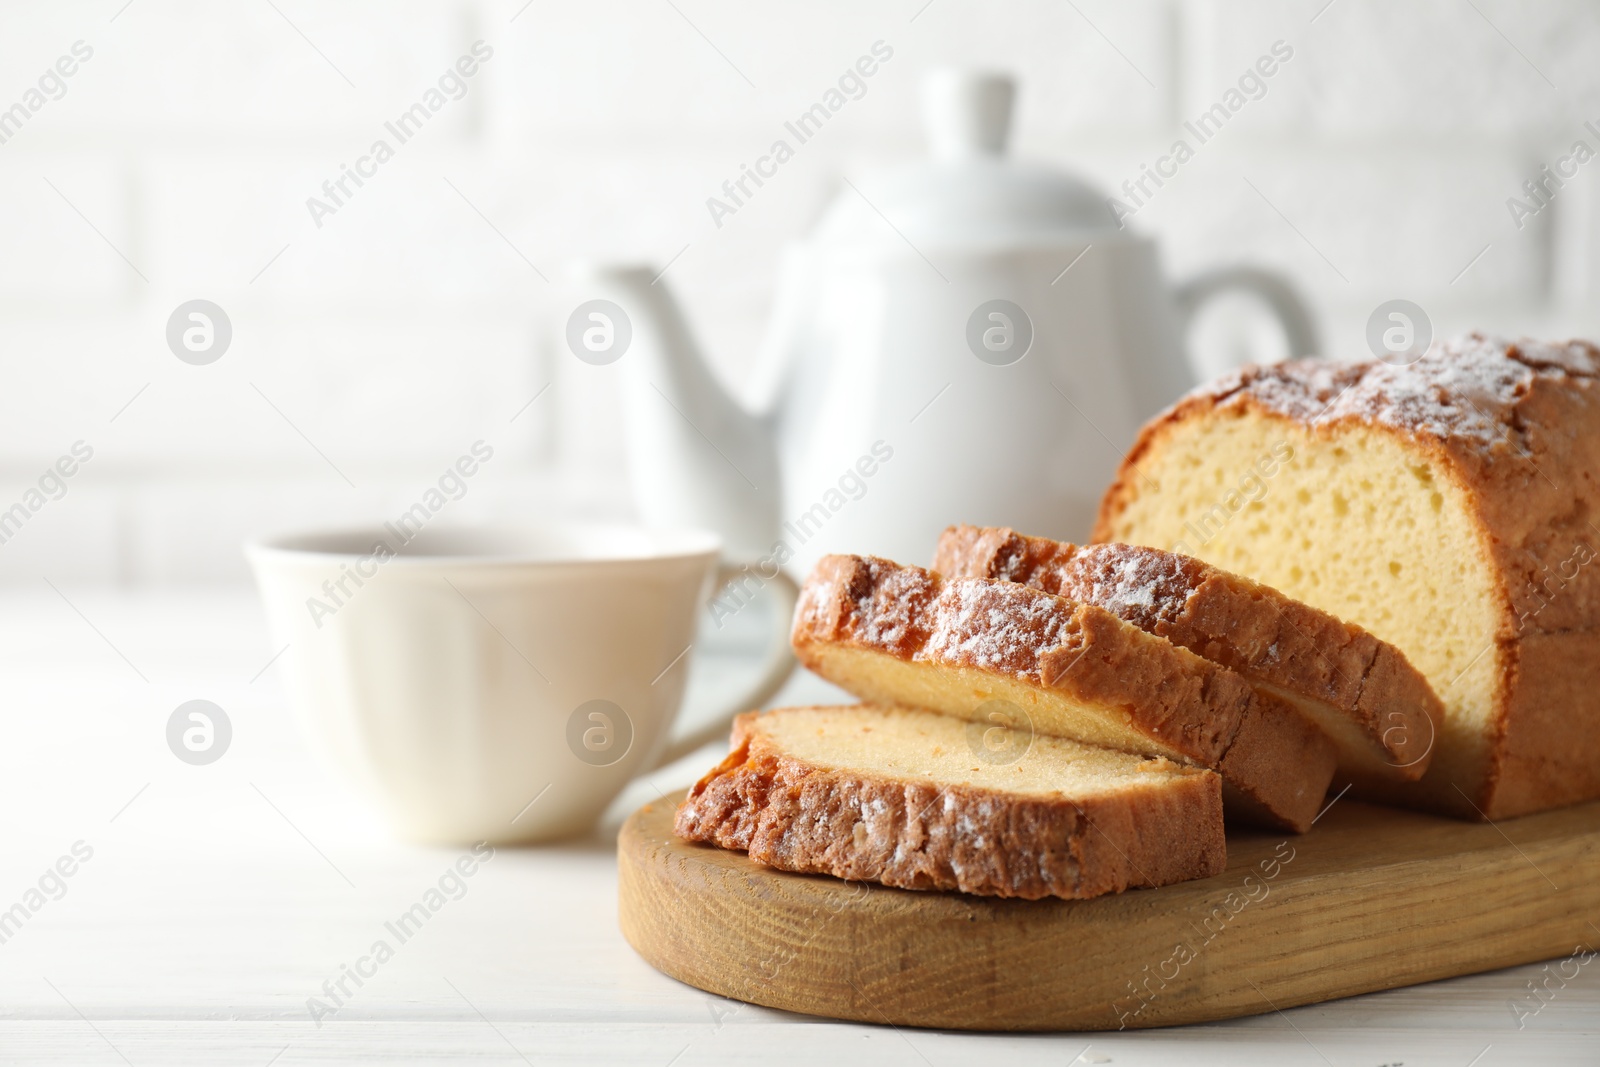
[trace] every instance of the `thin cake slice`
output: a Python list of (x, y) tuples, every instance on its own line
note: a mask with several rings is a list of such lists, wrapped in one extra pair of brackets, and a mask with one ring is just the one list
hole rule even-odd
[(1054, 738), (1019, 736), (997, 745), (986, 728), (930, 711), (869, 705), (787, 708), (741, 715), (735, 721), (730, 755), (691, 789), (675, 816), (678, 836), (749, 852), (751, 858), (773, 867), (920, 890), (951, 890), (1004, 897), (1077, 899), (1221, 874), (1226, 861), (1220, 781), (1213, 772)]
[(1177, 553), (1114, 543), (1083, 546), (1020, 535), (1011, 529), (957, 526), (947, 529), (938, 544), (933, 570), (948, 577), (981, 577), (1016, 582), (1107, 609), (1125, 621), (1239, 673), (1256, 686), (1292, 704), (1319, 725), (1338, 746), (1340, 773), (1360, 781), (1415, 781), (1427, 770), (1444, 707), (1429, 684), (1401, 651), (1364, 630), (1252, 580)]
[(1314, 819), (1334, 771), (1336, 751), (1330, 739), (1291, 706), (1256, 690), (1239, 675), (1120, 620), (1108, 611), (1015, 583), (972, 578), (946, 580), (928, 571), (870, 557), (834, 555), (820, 560), (802, 591), (791, 640), (802, 664), (867, 701), (929, 708), (968, 719), (988, 721), (997, 707), (1035, 732), (1210, 768), (1221, 773), (1230, 810), (1247, 818), (1303, 833)]

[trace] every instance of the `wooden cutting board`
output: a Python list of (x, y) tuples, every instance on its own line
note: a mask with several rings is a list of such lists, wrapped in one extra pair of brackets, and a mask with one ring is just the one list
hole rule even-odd
[(670, 976), (717, 995), (809, 1014), (902, 1026), (1008, 1030), (1105, 1030), (1217, 1020), (1600, 949), (1600, 802), (1494, 824), (1472, 824), (1341, 800), (1303, 837), (1230, 831), (1228, 871), (1216, 878), (1084, 901), (1009, 901), (950, 893), (917, 892), (772, 870), (738, 853), (680, 841), (670, 833), (677, 798), (636, 811), (619, 834), (620, 918), (624, 936), (649, 963)]

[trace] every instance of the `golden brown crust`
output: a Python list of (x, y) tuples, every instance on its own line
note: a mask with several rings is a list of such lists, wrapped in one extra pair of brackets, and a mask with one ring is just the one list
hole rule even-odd
[(1496, 711), (1471, 780), (1446, 780), (1438, 760), (1416, 790), (1381, 790), (1389, 798), (1469, 817), (1501, 818), (1600, 797), (1600, 694), (1600, 687), (1572, 687), (1570, 677), (1600, 659), (1600, 567), (1570, 568), (1576, 549), (1594, 557), (1600, 537), (1600, 349), (1587, 342), (1509, 341), (1476, 334), (1436, 346), (1410, 367), (1308, 360), (1243, 369), (1185, 397), (1145, 426), (1102, 500), (1092, 540), (1117, 540), (1117, 520), (1141, 491), (1137, 467), (1188, 421), (1219, 416), (1264, 418), (1295, 426), (1316, 439), (1330, 439), (1352, 429), (1386, 434), (1430, 460), (1464, 491), (1478, 521), (1480, 553), (1500, 582), (1496, 607), (1501, 619), (1493, 649), (1500, 684), (1493, 699)]
[(1081, 899), (1132, 888), (1163, 885), (1222, 873), (1226, 858), (1219, 778), (1211, 773), (1189, 774), (1102, 796), (1025, 796), (964, 785), (950, 786), (816, 766), (787, 754), (760, 730), (761, 715), (782, 715), (782, 710), (744, 714), (735, 722), (732, 753), (693, 787), (677, 811), (674, 831), (683, 838), (746, 851), (753, 859), (779, 869), (871, 881), (911, 890), (951, 890), (1004, 897)]
[(953, 526), (941, 535), (932, 569), (948, 577), (979, 577), (1012, 581), (1104, 608), (1143, 630), (1165, 638), (1270, 689), (1317, 718), (1341, 747), (1341, 769), (1360, 776), (1414, 781), (1426, 771), (1443, 706), (1427, 682), (1398, 649), (1362, 629), (1251, 580), (1181, 554), (1122, 544), (1077, 545), (1021, 535), (1008, 528)]
[[(985, 679), (1023, 684), (1031, 691), (1087, 708), (1137, 735), (1157, 751), (1199, 766), (1232, 770), (1227, 783), (1269, 814), (1272, 824), (1300, 832), (1308, 828), (1332, 776), (1337, 755), (1332, 742), (1289, 705), (1256, 691), (1241, 676), (1124, 622), (1106, 610), (1014, 583), (973, 578), (945, 580), (930, 572), (871, 557), (829, 556), (820, 561), (802, 590), (791, 639), (799, 659), (810, 669), (868, 700), (916, 705), (926, 693), (908, 691), (896, 675), (869, 679), (839, 668), (841, 649), (916, 664), (940, 676), (955, 694), (946, 713), (970, 715), (981, 705)], [(1048, 733), (1052, 725), (1036, 721), (1036, 728)]]

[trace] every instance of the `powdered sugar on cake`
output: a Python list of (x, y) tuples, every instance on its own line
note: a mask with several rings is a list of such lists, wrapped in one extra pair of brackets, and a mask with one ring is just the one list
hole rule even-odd
[(1121, 544), (1106, 544), (1078, 547), (1062, 575), (1061, 594), (1098, 605), (1143, 629), (1149, 629), (1163, 619), (1170, 619), (1182, 613), (1193, 591), (1194, 581), (1180, 556)]
[(1191, 394), (1223, 406), (1251, 401), (1315, 427), (1352, 419), (1383, 424), (1411, 433), (1467, 442), (1485, 451), (1522, 434), (1524, 429), (1514, 418), (1517, 406), (1539, 377), (1590, 379), (1600, 378), (1600, 349), (1581, 341), (1552, 344), (1527, 340), (1512, 342), (1476, 333), (1461, 339), (1437, 343), (1411, 365), (1394, 366), (1378, 361), (1342, 364), (1319, 359), (1301, 359), (1266, 367), (1247, 367)]
[(1040, 595), (1037, 591), (980, 579), (960, 579), (947, 582), (932, 606), (933, 629), (921, 655), (1029, 677), (1036, 672), (1038, 651), (1067, 644), (1072, 606), (1053, 597)]
[(1202, 576), (1197, 562), (1175, 554), (1122, 544), (1076, 545), (1023, 536), (1008, 528), (951, 527), (941, 539), (935, 567), (950, 575), (991, 578), (1027, 585), (1074, 602), (1094, 604), (1147, 631), (1182, 614)]
[(897, 647), (915, 641), (914, 623), (919, 609), (932, 596), (933, 588), (929, 576), (924, 572), (884, 565), (884, 561), (874, 559), (869, 561), (874, 581), (870, 610), (859, 611), (865, 637), (871, 641)]

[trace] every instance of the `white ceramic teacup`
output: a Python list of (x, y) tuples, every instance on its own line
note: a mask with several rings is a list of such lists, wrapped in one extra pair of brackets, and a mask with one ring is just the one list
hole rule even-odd
[(276, 647), (288, 646), (283, 658), (292, 701), (312, 743), (371, 797), (402, 836), (425, 842), (518, 842), (559, 838), (587, 830), (629, 779), (727, 733), (730, 716), (771, 698), (794, 668), (786, 633), (797, 590), (786, 574), (765, 577), (777, 617), (763, 672), (750, 690), (689, 736), (668, 737), (683, 696), (698, 614), (719, 571), (720, 539), (708, 531), (654, 531), (631, 526), (549, 523), (423, 530), (405, 538), (393, 528), (279, 536), (247, 545)]

